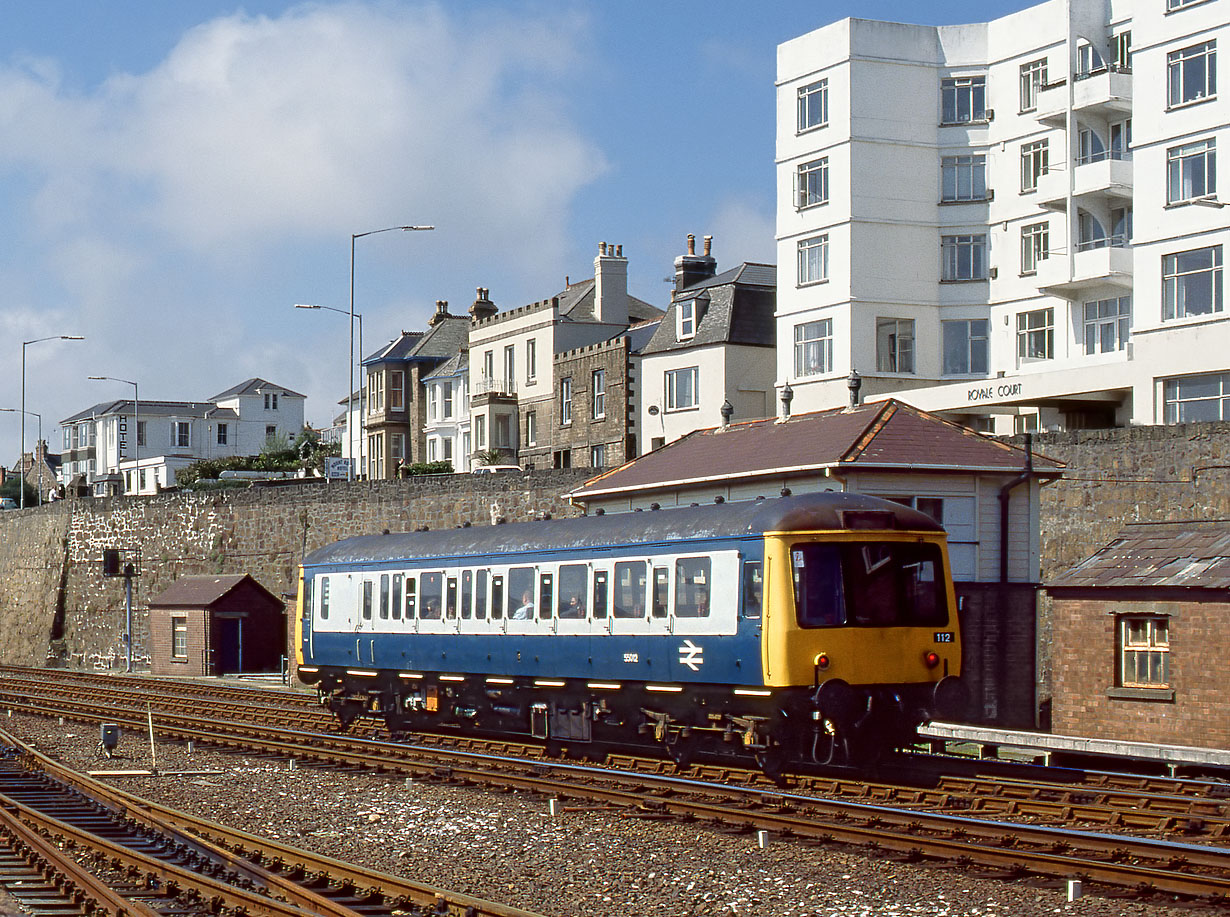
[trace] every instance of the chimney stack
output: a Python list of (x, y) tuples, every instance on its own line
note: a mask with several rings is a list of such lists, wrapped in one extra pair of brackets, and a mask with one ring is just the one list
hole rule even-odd
[(716, 276), (716, 260), (711, 256), (712, 236), (704, 236), (704, 255), (695, 255), (695, 234), (687, 234), (687, 254), (675, 258), (675, 292), (679, 292), (699, 282)]
[(436, 311), (428, 322), (429, 326), (433, 327), (447, 318), (451, 317), (448, 311), (448, 302), (444, 300), (436, 300)]
[(478, 320), (488, 318), (495, 315), (498, 311), (496, 306), (489, 298), (489, 288), (476, 288), (476, 298), (469, 310), (472, 320)]
[(627, 260), (622, 253), (622, 246), (601, 242), (599, 246), (599, 252), (594, 261), (595, 278), (594, 299), (594, 313), (596, 320), (601, 322), (625, 325), (629, 324), (629, 314), (627, 284)]
[(861, 402), (860, 392), (862, 383), (860, 376), (853, 368), (848, 377), (847, 383), (849, 392), (849, 405), (847, 410), (852, 410), (858, 407)]

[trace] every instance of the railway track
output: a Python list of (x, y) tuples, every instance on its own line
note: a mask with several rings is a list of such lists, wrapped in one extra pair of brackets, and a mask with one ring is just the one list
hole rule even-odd
[[(909, 805), (850, 800), (849, 791), (822, 799), (817, 784), (788, 790), (664, 774), (633, 773), (545, 760), (529, 760), (456, 749), (365, 740), (355, 736), (290, 729), (260, 718), (232, 720), (207, 717), (203, 698), (196, 696), (192, 714), (172, 711), (177, 702), (160, 703), (156, 722), (162, 735), (277, 756), (310, 759), (341, 767), (357, 767), (425, 779), (511, 789), (590, 806), (597, 804), (632, 815), (703, 821), (742, 831), (764, 831), (817, 843), (865, 846), (911, 860), (937, 860), (982, 866), (1013, 874), (1073, 878), (1145, 892), (1152, 891), (1215, 902), (1230, 901), (1230, 852), (1220, 846), (1131, 836), (1109, 830), (1116, 818), (1127, 826), (1125, 814), (1145, 808), (1138, 797), (1108, 790), (1092, 801), (1072, 798), (1073, 787), (1048, 787), (1061, 799), (1039, 799), (1039, 786), (1013, 786), (1014, 819), (1059, 811), (1064, 826), (1029, 824), (997, 817), (970, 817), (978, 787), (888, 788), (898, 804), (911, 792)], [(99, 697), (99, 685), (93, 682), (93, 700), (58, 701), (78, 719), (119, 721), (141, 729), (150, 700), (129, 685), (118, 692), (132, 694), (126, 713), (115, 696)], [(1190, 793), (1151, 793), (1150, 805), (1189, 805), (1179, 816), (1172, 810), (1150, 814), (1155, 828), (1159, 819), (1217, 822), (1224, 837), (1225, 803)], [(55, 715), (55, 693), (48, 687), (39, 694), (27, 683), (21, 701), (23, 709)], [(1111, 824), (1096, 832), (1071, 828), (1073, 818), (1102, 818), (1112, 812)], [(18, 701), (7, 674), (0, 681), (0, 709)], [(241, 702), (245, 718), (260, 704)]]

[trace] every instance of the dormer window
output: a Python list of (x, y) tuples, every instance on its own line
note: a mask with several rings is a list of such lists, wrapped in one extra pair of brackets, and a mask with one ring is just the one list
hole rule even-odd
[(678, 335), (678, 340), (686, 340), (694, 337), (696, 326), (696, 305), (695, 300), (686, 300), (678, 303), (677, 315)]

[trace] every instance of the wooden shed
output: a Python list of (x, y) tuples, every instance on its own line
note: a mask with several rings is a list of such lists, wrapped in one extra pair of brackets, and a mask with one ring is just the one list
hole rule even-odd
[(279, 672), (286, 652), (285, 608), (282, 602), (248, 574), (182, 576), (149, 602), (151, 645), (151, 672), (156, 675), (191, 676)]
[(1046, 586), (1053, 599), (1054, 647), (1053, 729), (1057, 733), (1170, 745), (1230, 748), (1230, 699), (1225, 690), (1225, 668), (1230, 646), (1230, 521), (1133, 524), (1108, 545)]

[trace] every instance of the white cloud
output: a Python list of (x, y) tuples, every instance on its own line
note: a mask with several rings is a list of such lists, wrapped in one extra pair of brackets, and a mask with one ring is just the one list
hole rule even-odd
[(775, 264), (776, 260), (774, 216), (771, 209), (772, 201), (756, 203), (749, 200), (729, 199), (720, 205), (709, 222), (714, 240), (715, 253), (719, 262), (719, 271), (745, 261)]

